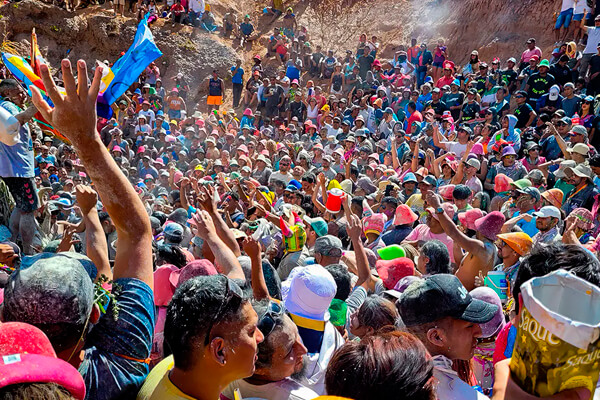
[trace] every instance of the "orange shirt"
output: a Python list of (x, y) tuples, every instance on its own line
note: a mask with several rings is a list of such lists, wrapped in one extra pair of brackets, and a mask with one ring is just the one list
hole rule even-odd
[(174, 110), (181, 110), (183, 107), (183, 100), (181, 97), (177, 96), (170, 96), (167, 98), (167, 102), (169, 109)]

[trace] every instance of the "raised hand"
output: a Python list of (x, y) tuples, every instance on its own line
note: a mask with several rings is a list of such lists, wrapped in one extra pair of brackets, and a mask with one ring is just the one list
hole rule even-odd
[(244, 251), (251, 259), (256, 258), (260, 258), (261, 256), (261, 246), (256, 240), (249, 236), (243, 240), (242, 246)]
[(77, 61), (78, 79), (77, 85), (68, 59), (64, 59), (61, 64), (63, 80), (65, 87), (65, 95), (61, 94), (51, 76), (47, 65), (42, 64), (40, 68), (41, 72), (41, 78), (47, 93), (54, 105), (53, 108), (43, 99), (39, 89), (34, 86), (30, 86), (33, 102), (44, 118), (59, 131), (67, 137), (76, 147), (84, 145), (93, 141), (100, 139), (96, 129), (96, 102), (99, 90), (102, 71), (102, 67), (97, 67), (91, 86), (88, 89), (88, 77), (86, 63), (82, 60)]
[(12, 266), (12, 264), (18, 257), (18, 256), (14, 251), (13, 247), (7, 244), (0, 244), (0, 263)]
[(82, 213), (84, 215), (88, 214), (90, 211), (96, 207), (98, 197), (96, 192), (91, 187), (83, 185), (77, 185), (75, 188), (76, 194), (76, 198)]
[(192, 218), (187, 221), (195, 230), (195, 234), (199, 237), (206, 240), (210, 237), (216, 237), (216, 229), (212, 218), (208, 212), (204, 210), (200, 210), (192, 216)]

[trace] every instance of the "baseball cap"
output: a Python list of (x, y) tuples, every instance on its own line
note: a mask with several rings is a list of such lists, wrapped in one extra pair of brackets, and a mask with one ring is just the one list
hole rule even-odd
[(21, 322), (7, 322), (0, 324), (0, 388), (18, 384), (31, 383), (55, 383), (65, 388), (74, 398), (83, 400), (85, 398), (86, 390), (83, 378), (76, 368), (65, 361), (58, 358), (47, 336), (37, 327)]
[(559, 95), (560, 89), (558, 85), (554, 85), (550, 88), (549, 93), (549, 100), (553, 101), (557, 100)]
[(322, 254), (323, 256), (336, 257), (341, 257), (343, 252), (343, 245), (340, 239), (334, 236), (330, 235), (326, 235), (316, 239), (314, 249), (315, 254)]
[(183, 227), (179, 224), (175, 222), (169, 222), (164, 228), (163, 233), (166, 241), (177, 244), (181, 242), (183, 238), (183, 234), (184, 232)]
[(588, 155), (590, 149), (589, 146), (583, 143), (578, 143), (571, 147), (566, 150), (570, 153), (575, 153), (580, 154), (586, 156)]
[(284, 303), (285, 307), (291, 314), (310, 319), (321, 321), (329, 321), (329, 313), (328, 309), (337, 291), (337, 285), (332, 275), (321, 265), (316, 264), (305, 267), (297, 267), (293, 269), (284, 285), (283, 290)]
[(328, 226), (326, 221), (322, 218), (321, 217), (311, 218), (307, 216), (304, 216), (303, 219), (306, 223), (308, 223), (315, 232), (319, 238), (324, 236), (327, 235), (328, 230)]
[(413, 282), (403, 293), (397, 304), (402, 320), (406, 326), (414, 326), (436, 321), (446, 317), (450, 317), (479, 324), (488, 322), (492, 319), (498, 310), (497, 306), (473, 298), (455, 275), (448, 274), (435, 274), (426, 279)]
[(11, 275), (8, 284), (4, 290), (3, 315), (5, 321), (20, 321), (34, 325), (65, 324), (83, 325), (91, 313), (94, 300), (94, 288), (92, 280), (96, 277), (97, 269), (89, 258), (77, 253), (69, 252), (62, 252), (57, 254), (49, 253), (40, 253), (34, 256), (24, 257), (20, 268), (15, 270)]
[(537, 201), (539, 201), (541, 197), (541, 195), (538, 189), (534, 187), (525, 187), (527, 188), (519, 189), (517, 191), (518, 193), (528, 195), (532, 197)]
[(560, 210), (556, 207), (552, 206), (544, 206), (538, 211), (533, 213), (534, 216), (544, 218), (551, 217), (556, 218), (560, 220), (561, 218), (561, 214)]
[(173, 287), (177, 288), (186, 281), (197, 276), (205, 276), (216, 275), (219, 273), (213, 263), (205, 259), (197, 259), (186, 264), (183, 268), (172, 271), (169, 276), (168, 280)]
[(532, 186), (532, 184), (530, 180), (526, 178), (522, 178), (522, 179), (517, 180), (510, 183), (510, 185), (514, 186), (517, 190), (521, 190), (526, 188)]
[(587, 129), (584, 126), (580, 125), (575, 125), (571, 130), (572, 133), (574, 134), (578, 134), (583, 135), (587, 137), (588, 135)]

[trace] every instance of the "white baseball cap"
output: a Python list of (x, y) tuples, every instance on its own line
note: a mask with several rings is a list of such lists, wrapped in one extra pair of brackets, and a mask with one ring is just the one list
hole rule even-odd
[(544, 206), (538, 211), (533, 213), (534, 216), (544, 218), (551, 217), (556, 218), (560, 220), (561, 218), (561, 214), (560, 210), (556, 207), (552, 206)]

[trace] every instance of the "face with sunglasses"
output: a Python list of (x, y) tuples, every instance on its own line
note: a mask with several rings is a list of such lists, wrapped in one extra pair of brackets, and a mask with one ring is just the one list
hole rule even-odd
[(290, 318), (285, 313), (282, 307), (279, 303), (272, 301), (267, 304), (266, 309), (260, 304), (255, 307), (259, 313), (258, 327), (264, 336), (264, 341), (259, 345), (258, 350), (259, 350), (255, 373), (253, 377), (263, 381), (275, 382), (287, 378), (302, 371), (303, 367), (303, 356), (307, 353), (307, 349), (302, 343), (296, 326)]

